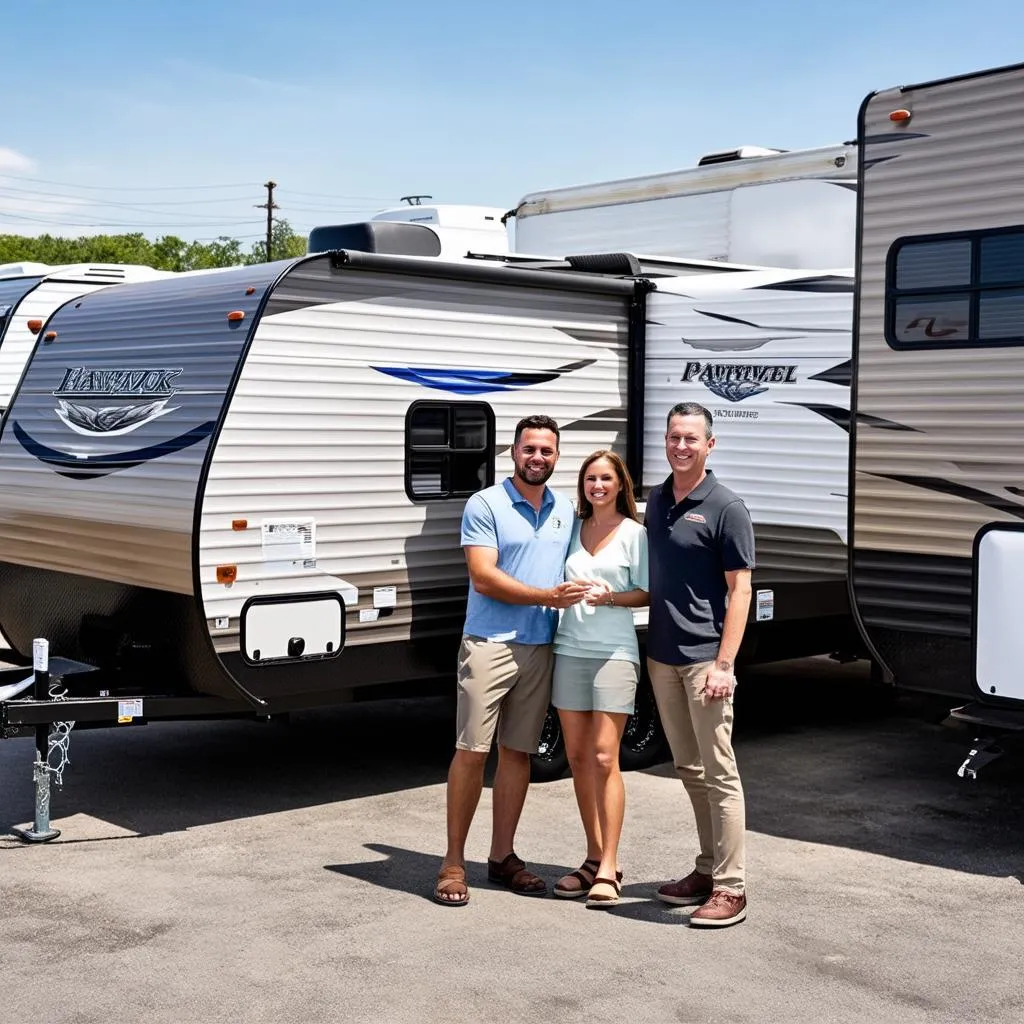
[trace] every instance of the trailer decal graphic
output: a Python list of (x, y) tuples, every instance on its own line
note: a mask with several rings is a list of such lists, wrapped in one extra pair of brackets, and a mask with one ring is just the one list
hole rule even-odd
[(16, 420), (12, 425), (15, 437), (25, 450), (42, 462), (50, 466), (59, 475), (77, 479), (92, 479), (114, 472), (133, 468), (145, 462), (181, 451), (209, 438), (215, 429), (215, 422), (211, 420), (203, 423), (182, 434), (153, 445), (117, 453), (94, 455), (68, 453), (51, 448), (35, 439)]
[(694, 360), (687, 362), (681, 382), (698, 381), (714, 394), (731, 402), (738, 402), (768, 391), (768, 384), (796, 384), (797, 365), (793, 364), (775, 365), (713, 363)]
[(444, 368), (395, 367), (373, 366), (377, 371), (408, 382), (456, 394), (475, 395), (509, 391), (555, 380), (564, 374), (592, 365), (596, 359), (586, 359), (561, 366), (551, 371), (513, 371), (481, 369), (472, 370)]

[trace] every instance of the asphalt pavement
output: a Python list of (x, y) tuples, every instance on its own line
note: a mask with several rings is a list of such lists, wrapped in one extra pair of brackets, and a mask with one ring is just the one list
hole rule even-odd
[[(970, 738), (940, 725), (944, 703), (909, 697), (894, 701), (867, 685), (865, 668), (812, 661), (770, 667), (744, 676), (737, 712), (737, 752), (748, 798), (748, 921), (712, 932), (687, 928), (688, 908), (667, 908), (652, 898), (657, 884), (690, 871), (694, 851), (692, 814), (669, 764), (627, 775), (623, 902), (601, 912), (567, 901), (518, 897), (485, 884), (490, 791), (486, 789), (470, 841), (472, 902), (465, 908), (438, 907), (428, 899), (444, 843), (444, 784), (452, 735), (452, 704), (444, 699), (359, 704), (295, 716), (290, 724), (246, 722), (170, 723), (73, 733), (65, 785), (52, 799), (59, 840), (33, 847), (3, 834), (32, 817), (31, 739), (0, 740), (0, 1021), (278, 1024), (321, 1022), (743, 1022), (1019, 1022), (1024, 1016), (1022, 885), (1024, 878), (1024, 762), (997, 761), (974, 783), (955, 777)], [(552, 883), (584, 855), (569, 779), (532, 786), (518, 837), (518, 852)]]

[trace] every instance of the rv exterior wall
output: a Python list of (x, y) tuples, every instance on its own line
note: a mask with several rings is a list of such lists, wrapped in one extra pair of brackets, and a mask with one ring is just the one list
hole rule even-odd
[(660, 282), (648, 301), (644, 494), (668, 476), (663, 444), (667, 412), (676, 402), (695, 401), (711, 409), (718, 443), (708, 463), (718, 477), (744, 499), (755, 525), (757, 548), (755, 586), (776, 591), (772, 617), (777, 620), (849, 615), (846, 587), (847, 469), (852, 296), (852, 273), (807, 275), (775, 270), (742, 272)]
[(664, 174), (538, 193), (524, 197), (516, 211), (514, 245), (516, 252), (562, 254), (622, 250), (639, 253), (792, 268), (849, 267), (853, 262), (855, 207), (855, 163), (853, 150), (846, 146), (818, 150), (754, 157)]
[[(412, 272), (336, 271), (323, 259), (300, 264), (275, 290), (259, 326), (215, 449), (203, 500), (199, 540), (200, 579), (205, 616), (217, 650), (226, 655), (238, 650), (241, 607), (251, 596), (333, 590), (344, 593), (348, 608), (346, 651), (363, 645), (449, 643), (461, 630), (467, 581), (458, 532), (465, 499), (413, 501), (407, 492), (408, 415), (413, 403), (486, 404), (494, 417), (493, 479), (500, 480), (512, 470), (509, 448), (515, 423), (526, 414), (553, 415), (562, 429), (561, 458), (552, 485), (572, 494), (582, 456), (602, 446), (625, 453), (627, 304), (625, 296), (516, 286), (517, 271), (509, 270), (507, 285), (485, 284), (458, 276), (423, 278)], [(311, 540), (305, 558), (281, 559), (267, 533), (269, 525), (300, 524)], [(239, 566), (238, 581), (229, 588), (215, 582), (215, 567), (226, 561)], [(232, 521), (245, 519), (248, 528), (232, 531)]]
[[(1024, 226), (1024, 187), (1020, 141), (1024, 136), (1024, 70), (1018, 68), (873, 95), (862, 112), (862, 245), (858, 263), (857, 422), (853, 460), (852, 585), (865, 632), (902, 684), (957, 693), (973, 693), (973, 665), (970, 658), (972, 545), (979, 530), (988, 523), (1010, 523), (1024, 518), (1020, 487), (1024, 478), (1024, 349), (1019, 340), (971, 337), (971, 319), (933, 305), (932, 313), (892, 321), (886, 341), (887, 290), (895, 285), (895, 242)], [(941, 264), (923, 268), (920, 284), (946, 285)], [(1024, 324), (1024, 310), (1012, 291), (1003, 293), (1002, 304), (1017, 302), (1016, 324)], [(910, 121), (892, 122), (890, 112), (910, 109)], [(965, 295), (979, 286), (969, 273), (963, 283)]]

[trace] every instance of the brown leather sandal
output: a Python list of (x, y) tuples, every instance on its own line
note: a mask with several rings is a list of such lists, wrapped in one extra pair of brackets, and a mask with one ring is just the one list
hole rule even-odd
[[(596, 878), (588, 896), (586, 907), (591, 908), (605, 908), (613, 906), (619, 902), (621, 890), (620, 879)], [(604, 891), (597, 892), (600, 887)]]
[(512, 852), (500, 861), (488, 860), (488, 880), (509, 890), (518, 895), (537, 897), (548, 896), (548, 887), (544, 880), (526, 869), (524, 862)]
[[(594, 883), (597, 870), (599, 866), (599, 860), (587, 858), (583, 863), (580, 868), (562, 877), (554, 886), (553, 893), (555, 897), (567, 899), (576, 899), (586, 896)], [(572, 885), (574, 881), (578, 885)]]
[(469, 902), (470, 896), (466, 880), (465, 868), (461, 866), (450, 866), (441, 869), (432, 896), (434, 902), (446, 906), (464, 906)]

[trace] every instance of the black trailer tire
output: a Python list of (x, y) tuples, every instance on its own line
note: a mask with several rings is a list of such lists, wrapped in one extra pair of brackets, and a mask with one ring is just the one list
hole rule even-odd
[(531, 756), (531, 781), (538, 782), (551, 781), (563, 777), (568, 768), (568, 759), (557, 711), (550, 706), (545, 720), (537, 753)]
[(625, 771), (639, 770), (659, 763), (667, 758), (667, 745), (650, 682), (644, 670), (637, 688), (634, 712), (627, 720), (620, 746), (620, 768)]

